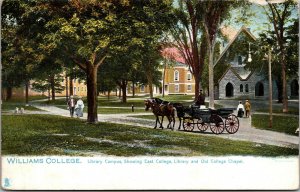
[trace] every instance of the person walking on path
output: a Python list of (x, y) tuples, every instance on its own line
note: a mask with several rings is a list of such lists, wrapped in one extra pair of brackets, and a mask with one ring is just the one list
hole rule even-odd
[(237, 107), (237, 116), (239, 117), (243, 117), (245, 113), (245, 109), (244, 106), (241, 101), (240, 101)]
[(246, 117), (249, 117), (250, 115), (251, 105), (249, 101), (247, 99), (245, 103)]
[(83, 112), (84, 104), (82, 100), (82, 96), (81, 98), (80, 96), (76, 103), (75, 108), (75, 113), (77, 117), (77, 118), (82, 117), (83, 117)]
[(73, 95), (71, 95), (67, 103), (69, 111), (70, 111), (70, 116), (73, 117), (74, 115), (74, 111), (76, 103), (75, 98), (74, 100)]
[(205, 96), (202, 91), (201, 89), (200, 92), (200, 93), (195, 104), (196, 105), (198, 106), (205, 105)]

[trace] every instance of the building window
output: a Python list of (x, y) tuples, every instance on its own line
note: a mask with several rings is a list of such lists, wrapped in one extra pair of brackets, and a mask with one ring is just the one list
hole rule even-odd
[(80, 87), (78, 87), (78, 91), (80, 91)]
[(72, 94), (76, 95), (76, 87), (74, 87), (74, 93)]
[(192, 77), (191, 73), (188, 72), (187, 75), (187, 80), (190, 81), (191, 81)]
[(243, 86), (244, 85), (240, 84), (240, 92), (243, 92)]
[(140, 92), (144, 92), (145, 91), (145, 87), (146, 86), (142, 85), (140, 87)]
[(249, 92), (248, 84), (246, 84), (245, 87), (245, 92)]
[(81, 91), (83, 91), (83, 87), (82, 86)]
[(192, 86), (193, 85), (189, 84), (187, 86), (187, 91), (192, 91)]
[(176, 70), (174, 73), (174, 81), (179, 81), (179, 71)]
[(179, 84), (175, 84), (175, 92), (177, 92), (178, 94), (179, 90)]
[(242, 65), (242, 56), (238, 56), (238, 65)]

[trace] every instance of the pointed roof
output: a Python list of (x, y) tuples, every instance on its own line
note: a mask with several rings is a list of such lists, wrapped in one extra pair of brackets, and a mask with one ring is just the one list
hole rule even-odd
[(241, 80), (239, 81), (244, 81), (248, 80), (253, 73), (252, 71), (245, 70), (245, 73), (244, 74), (238, 73), (241, 71), (238, 71), (239, 69), (240, 68), (228, 67), (221, 77), (218, 81), (218, 84), (228, 72), (230, 70)]
[(255, 42), (256, 40), (256, 38), (244, 25), (236, 34), (223, 51), (218, 59), (214, 65), (215, 67), (227, 51), (236, 40), (241, 33), (243, 32), (253, 39)]

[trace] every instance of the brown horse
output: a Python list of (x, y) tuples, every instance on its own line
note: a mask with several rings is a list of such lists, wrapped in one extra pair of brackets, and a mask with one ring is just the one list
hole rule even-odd
[[(151, 109), (153, 113), (156, 117), (156, 121), (154, 129), (155, 128), (157, 128), (157, 123), (159, 123), (161, 128), (163, 129), (163, 120), (164, 116), (167, 116), (169, 123), (167, 126), (167, 128), (171, 128), (173, 130), (175, 125), (175, 111), (176, 109), (169, 103), (165, 104), (157, 102), (157, 100), (153, 99), (148, 99), (144, 101), (145, 103), (145, 110), (148, 111), (151, 107)], [(159, 121), (159, 116), (163, 117), (161, 121)], [(171, 127), (171, 124), (173, 120), (173, 126)]]

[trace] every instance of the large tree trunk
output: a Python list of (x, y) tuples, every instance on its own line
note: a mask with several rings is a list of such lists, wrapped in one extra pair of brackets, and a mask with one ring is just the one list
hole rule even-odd
[(110, 99), (110, 95), (111, 91), (109, 90), (107, 94), (108, 102)]
[(214, 77), (213, 70), (214, 66), (213, 59), (213, 46), (209, 46), (211, 45), (207, 46), (209, 47), (209, 108), (215, 109), (214, 108)]
[[(283, 51), (282, 56), (282, 63), (281, 61), (282, 69), (282, 98), (283, 108), (283, 112), (286, 113), (288, 112), (288, 103), (287, 92), (287, 88), (286, 71), (286, 61), (285, 54)], [(283, 47), (282, 49), (284, 49)]]
[(199, 76), (201, 75), (197, 74), (194, 74), (195, 82), (195, 96), (194, 101), (196, 102), (197, 99), (199, 95), (200, 89), (200, 85), (199, 87), (200, 83), (200, 77)]
[(122, 102), (125, 103), (127, 102), (127, 97), (126, 93), (127, 81), (126, 80), (122, 80), (121, 84), (122, 94)]
[(97, 68), (93, 66), (89, 65), (88, 65), (86, 69), (87, 79), (87, 96), (88, 110), (88, 114), (87, 121), (90, 123), (94, 123), (98, 121), (97, 110)]
[(120, 84), (119, 91), (119, 96), (118, 94), (119, 100), (121, 98), (122, 90), (122, 86)]
[(166, 96), (165, 95), (165, 78), (167, 65), (167, 61), (165, 59), (164, 62), (164, 67), (163, 71), (162, 84), (162, 97)]
[(50, 86), (48, 86), (48, 102), (50, 102), (51, 91), (50, 90)]
[(73, 80), (74, 78), (73, 71), (70, 75), (69, 89), (70, 96), (73, 95), (74, 95), (74, 91), (72, 90), (74, 90), (73, 86), (74, 88)]
[(7, 87), (6, 90), (6, 94), (7, 92), (6, 96), (6, 100), (10, 100), (12, 97), (12, 87)]
[(29, 102), (29, 82), (28, 80), (25, 84), (25, 102), (27, 106)]
[(55, 75), (51, 75), (50, 77), (50, 81), (51, 91), (52, 101), (56, 100), (55, 99)]
[(70, 76), (69, 87), (69, 92), (70, 96), (73, 95), (74, 95), (73, 89), (74, 91), (73, 86), (74, 88), (73, 84), (73, 80)]
[(135, 95), (135, 83), (136, 82), (132, 81), (132, 96), (134, 99)]
[(66, 89), (65, 87), (66, 93), (66, 101), (68, 101), (68, 96), (69, 98), (68, 91), (68, 78), (66, 75), (65, 79), (65, 83)]

